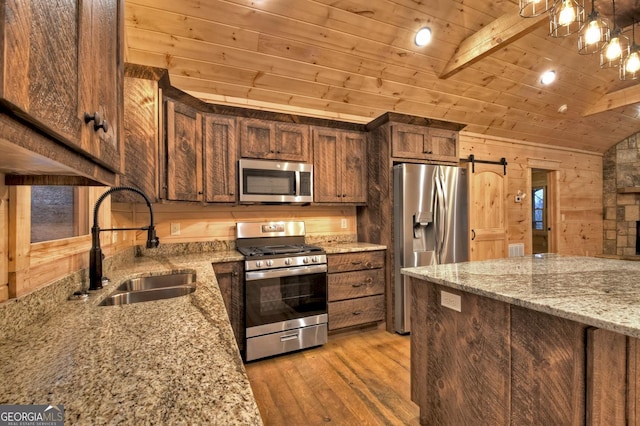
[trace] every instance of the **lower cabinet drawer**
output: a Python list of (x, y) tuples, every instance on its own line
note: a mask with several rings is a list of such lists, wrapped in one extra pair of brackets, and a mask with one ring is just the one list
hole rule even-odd
[(384, 285), (384, 269), (375, 269), (369, 270), (339, 273), (335, 274), (328, 274), (328, 297), (330, 302), (335, 301), (382, 294), (385, 290)]
[(384, 320), (384, 295), (377, 295), (335, 302), (330, 302), (328, 306), (329, 326), (330, 330)]

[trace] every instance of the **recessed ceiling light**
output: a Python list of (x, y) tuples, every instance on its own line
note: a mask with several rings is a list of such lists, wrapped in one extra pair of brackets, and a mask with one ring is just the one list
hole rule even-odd
[(424, 46), (430, 43), (431, 39), (431, 32), (430, 28), (426, 27), (421, 29), (416, 33), (415, 40), (415, 44), (418, 46)]
[(552, 83), (555, 79), (556, 75), (555, 71), (551, 70), (542, 74), (540, 81), (543, 85), (547, 85)]

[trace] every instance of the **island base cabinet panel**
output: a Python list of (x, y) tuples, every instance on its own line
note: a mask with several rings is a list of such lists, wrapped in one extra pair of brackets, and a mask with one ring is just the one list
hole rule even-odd
[[(601, 329), (589, 328), (587, 332), (587, 375), (586, 394), (587, 402), (586, 425), (623, 426), (627, 424), (627, 337), (621, 334)], [(630, 375), (630, 390), (636, 378)], [(629, 354), (630, 367), (633, 360), (631, 350)], [(631, 399), (628, 406), (633, 407)], [(636, 421), (628, 424), (638, 424)]]
[(542, 424), (583, 425), (585, 420), (585, 400), (584, 396), (585, 378), (585, 341), (586, 325), (527, 309), (511, 306), (511, 413), (513, 425)]
[[(412, 279), (412, 343), (411, 358), (416, 367), (412, 367), (412, 381), (413, 398), (421, 408), (421, 424), (428, 425), (510, 425), (510, 383), (509, 379), (510, 361), (509, 338), (509, 304), (499, 301), (453, 290)], [(461, 297), (461, 312), (442, 306), (441, 291)], [(413, 343), (424, 339), (423, 345)], [(504, 327), (496, 327), (496, 324), (508, 324)], [(418, 304), (426, 306), (418, 308)]]

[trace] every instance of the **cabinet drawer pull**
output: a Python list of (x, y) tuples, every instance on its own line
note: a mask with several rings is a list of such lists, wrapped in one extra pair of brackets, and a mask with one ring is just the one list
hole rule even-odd
[(362, 264), (362, 261), (352, 261), (351, 264), (354, 265), (358, 265)]
[(356, 283), (352, 284), (352, 287), (356, 288), (360, 287), (364, 285), (364, 283), (360, 282), (362, 283)]
[(355, 316), (361, 315), (364, 312), (360, 311), (355, 311), (351, 313)]
[(298, 334), (296, 333), (297, 334), (285, 335), (280, 337), (280, 341), (282, 342), (292, 340), (298, 339)]
[(94, 121), (94, 131), (98, 131), (101, 127), (105, 133), (108, 132), (108, 128), (109, 126), (107, 120), (102, 120), (98, 112), (94, 112), (94, 114), (90, 114), (86, 112), (85, 112), (84, 116), (84, 120), (87, 124), (91, 122), (92, 121)]

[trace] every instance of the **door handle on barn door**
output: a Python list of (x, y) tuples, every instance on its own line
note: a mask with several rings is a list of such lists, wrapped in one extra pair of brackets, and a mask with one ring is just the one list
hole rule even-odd
[(472, 229), (471, 231), (472, 233), (472, 237), (471, 239), (472, 241), (475, 240), (476, 235), (475, 230)]

